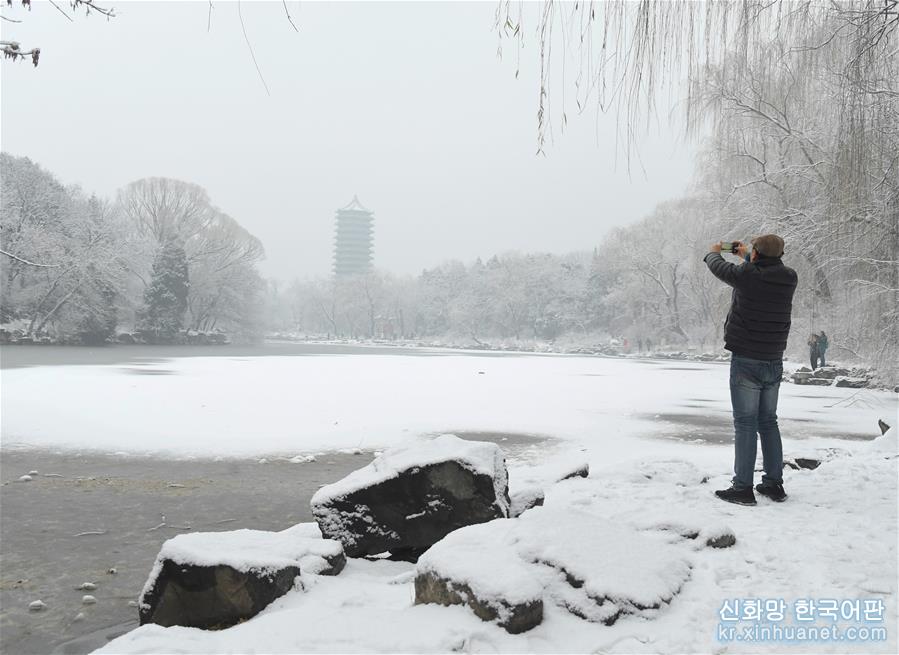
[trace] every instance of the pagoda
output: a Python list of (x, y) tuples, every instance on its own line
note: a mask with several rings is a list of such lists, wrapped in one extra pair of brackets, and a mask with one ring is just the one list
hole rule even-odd
[(338, 277), (368, 273), (372, 267), (373, 245), (373, 212), (365, 208), (355, 195), (350, 203), (336, 212), (333, 273)]

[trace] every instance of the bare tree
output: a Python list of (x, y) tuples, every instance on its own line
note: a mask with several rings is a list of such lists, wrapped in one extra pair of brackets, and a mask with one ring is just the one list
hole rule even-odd
[[(86, 15), (97, 14), (103, 15), (108, 19), (115, 17), (115, 9), (97, 5), (93, 0), (62, 0), (58, 3), (53, 0), (49, 0), (50, 5), (69, 21), (74, 21), (73, 16), (82, 9)], [(34, 66), (38, 66), (41, 50), (38, 46), (28, 50), (24, 49), (19, 42), (3, 40), (0, 44), (0, 48), (5, 58), (15, 61), (22, 59), (30, 58)], [(21, 19), (14, 19), (7, 15), (0, 15), (3, 21), (14, 23), (22, 23)], [(31, 0), (21, 0), (21, 6), (31, 12), (32, 6)], [(13, 0), (6, 0), (7, 9), (13, 8)], [(62, 4), (68, 4), (70, 11), (63, 9)]]
[[(826, 324), (835, 344), (847, 343), (847, 352), (880, 364), (889, 377), (899, 377), (899, 261), (899, 46), (899, 0), (693, 2), (653, 0), (561, 3), (545, 0), (531, 20), (521, 4), (498, 3), (496, 25), (501, 45), (512, 39), (520, 49), (528, 34), (536, 35), (540, 73), (537, 108), (537, 150), (543, 150), (555, 124), (564, 128), (571, 96), (581, 113), (594, 102), (598, 111), (615, 111), (629, 160), (636, 132), (651, 121), (664, 92), (679, 97), (686, 133), (703, 139), (703, 157), (696, 181), (721, 214), (712, 224), (744, 236), (775, 230), (786, 238), (791, 264), (800, 269), (796, 327), (808, 331)], [(673, 289), (660, 274), (654, 282), (674, 302)], [(550, 112), (561, 100), (561, 118)]]

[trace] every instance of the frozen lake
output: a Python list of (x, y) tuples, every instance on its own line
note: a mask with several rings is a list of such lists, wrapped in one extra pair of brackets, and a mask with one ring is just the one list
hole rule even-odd
[[(476, 431), (540, 435), (601, 448), (604, 462), (631, 458), (636, 439), (666, 437), (718, 444), (730, 443), (731, 425), (727, 364), (573, 356), (480, 353), (418, 349), (316, 345), (275, 344), (266, 346), (157, 348), (141, 346), (100, 349), (21, 347), (3, 348), (2, 438), (5, 445), (149, 454), (170, 457), (196, 456), (209, 457), (294, 456), (311, 451), (351, 448), (380, 449), (422, 433)], [(785, 440), (874, 438), (879, 415), (895, 415), (896, 394), (784, 384), (781, 393), (780, 413)]]
[[(409, 347), (315, 343), (267, 342), (254, 345), (197, 345), (169, 346), (121, 345), (95, 347), (43, 346), (0, 346), (0, 369), (40, 366), (83, 365), (105, 365), (135, 363), (145, 363), (192, 357), (257, 357), (350, 354), (401, 354), (434, 356), (452, 354), (456, 351), (415, 348)], [(500, 356), (506, 353), (484, 352), (484, 356)]]

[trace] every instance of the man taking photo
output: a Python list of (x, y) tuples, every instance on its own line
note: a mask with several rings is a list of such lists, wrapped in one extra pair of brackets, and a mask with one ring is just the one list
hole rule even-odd
[(722, 243), (713, 244), (703, 260), (715, 276), (733, 288), (732, 303), (725, 324), (725, 348), (731, 352), (730, 389), (735, 431), (735, 460), (732, 487), (714, 492), (718, 497), (728, 502), (745, 505), (756, 505), (752, 486), (757, 449), (757, 435), (761, 441), (764, 471), (761, 482), (755, 490), (777, 502), (786, 500), (782, 477), (783, 465), (782, 443), (776, 415), (779, 388), (783, 371), (783, 354), (786, 347), (791, 323), (792, 298), (797, 284), (797, 272), (781, 263), (785, 242), (777, 235), (769, 234), (752, 239), (751, 247), (736, 241), (731, 246), (731, 251), (745, 260), (738, 266), (722, 258)]

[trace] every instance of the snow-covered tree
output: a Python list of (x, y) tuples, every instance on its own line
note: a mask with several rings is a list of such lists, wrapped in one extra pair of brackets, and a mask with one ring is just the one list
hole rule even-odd
[(187, 258), (183, 247), (173, 240), (162, 242), (153, 264), (150, 284), (144, 293), (144, 307), (139, 315), (138, 330), (147, 341), (154, 343), (170, 342), (176, 339), (183, 326), (187, 305), (190, 284)]

